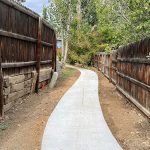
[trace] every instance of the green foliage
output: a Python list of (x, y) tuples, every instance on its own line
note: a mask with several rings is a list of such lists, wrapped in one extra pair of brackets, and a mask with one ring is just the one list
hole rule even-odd
[(97, 11), (99, 23), (98, 28), (99, 32), (101, 32), (103, 40), (103, 42), (108, 44), (110, 48), (116, 48), (121, 45), (136, 41), (147, 36), (150, 36), (150, 9), (148, 9), (150, 5), (150, 1), (148, 0), (119, 0), (113, 1), (109, 0), (105, 1), (101, 0), (96, 0), (97, 2)]
[(80, 29), (77, 30), (77, 26), (76, 21), (75, 19), (74, 22), (71, 27), (71, 33), (72, 31), (71, 38), (69, 45), (69, 49), (70, 49), (68, 56), (68, 59), (69, 63), (73, 63), (72, 64), (76, 63), (80, 63), (86, 65), (90, 65), (91, 63), (91, 59), (95, 52), (96, 52), (100, 51), (102, 47), (101, 46), (101, 41), (100, 34), (96, 31), (92, 31), (92, 27), (86, 22), (82, 22), (81, 26), (80, 24)]
[[(46, 19), (50, 21), (56, 29), (59, 34), (62, 28), (64, 32), (63, 34), (68, 36), (69, 42), (68, 62), (73, 64), (76, 63), (80, 63), (86, 65), (91, 64), (91, 60), (93, 56), (96, 52), (104, 51), (109, 52), (113, 49), (117, 48), (121, 45), (130, 43), (141, 39), (147, 36), (150, 36), (150, 1), (148, 0), (88, 0), (81, 0), (81, 19), (79, 19), (79, 13), (77, 8), (79, 1), (77, 0), (53, 0), (53, 4), (52, 1), (47, 9), (43, 9), (43, 15)], [(69, 34), (64, 33), (66, 32), (68, 23), (70, 25)], [(68, 16), (70, 16), (70, 20), (68, 22)]]
[(75, 16), (72, 22), (71, 27), (71, 34), (69, 44), (69, 50), (70, 50), (68, 54), (68, 62), (73, 64), (75, 63), (79, 63), (85, 65), (90, 65), (91, 63), (92, 58), (95, 53), (96, 52), (100, 51), (102, 47), (101, 44), (102, 44), (101, 39), (101, 35), (97, 30), (97, 26), (98, 20), (97, 15), (95, 2), (94, 2), (91, 0), (81, 0), (81, 7), (82, 17), (80, 22), (78, 22), (78, 20)]
[(82, 0), (81, 3), (82, 15), (85, 20), (89, 25), (93, 26), (98, 23), (98, 21), (96, 9), (95, 1), (91, 0)]
[(75, 74), (76, 70), (77, 69), (69, 68), (65, 68), (62, 73), (61, 75), (61, 79), (64, 80), (74, 75), (72, 74)]
[(58, 60), (61, 61), (62, 55), (63, 54), (59, 51), (58, 53), (57, 51)]
[(4, 121), (3, 123), (0, 123), (0, 132), (7, 129), (8, 127), (8, 123), (7, 125)]
[(48, 20), (48, 13), (47, 15), (48, 8), (44, 6), (43, 9), (42, 15), (44, 19)]

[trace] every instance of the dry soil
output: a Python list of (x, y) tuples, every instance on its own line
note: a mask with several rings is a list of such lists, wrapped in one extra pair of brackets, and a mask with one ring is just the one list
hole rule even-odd
[(68, 90), (76, 80), (79, 77), (80, 73), (79, 71), (72, 69), (66, 69), (63, 73), (61, 77), (59, 79), (56, 86), (53, 90), (47, 89), (46, 89), (38, 94), (39, 95), (35, 94), (29, 97), (25, 100), (20, 102), (14, 107), (5, 114), (5, 121), (0, 123), (0, 150), (40, 150), (41, 145), (42, 137), (46, 123), (50, 115), (57, 104), (66, 91)]
[(99, 76), (99, 89), (100, 101), (104, 115), (106, 121), (113, 134), (124, 150), (150, 150), (150, 120), (145, 116), (131, 103), (124, 96), (118, 92), (113, 84), (109, 82), (107, 78), (103, 76), (103, 74), (99, 72), (97, 72)]

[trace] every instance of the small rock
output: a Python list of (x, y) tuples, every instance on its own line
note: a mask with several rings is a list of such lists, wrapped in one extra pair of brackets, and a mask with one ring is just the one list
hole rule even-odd
[(8, 120), (9, 118), (9, 116), (5, 115), (5, 120)]
[(19, 124), (16, 126), (21, 127), (21, 125)]

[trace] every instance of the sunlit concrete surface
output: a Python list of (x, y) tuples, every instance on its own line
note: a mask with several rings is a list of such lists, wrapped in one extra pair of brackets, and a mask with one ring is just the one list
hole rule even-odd
[(44, 133), (42, 143), (42, 150), (120, 150), (122, 149), (110, 131), (104, 119), (101, 108), (99, 103), (98, 88), (98, 78), (96, 73), (92, 71), (84, 69), (80, 69), (81, 74), (79, 78), (76, 82), (68, 91), (62, 98), (51, 115), (47, 123)]

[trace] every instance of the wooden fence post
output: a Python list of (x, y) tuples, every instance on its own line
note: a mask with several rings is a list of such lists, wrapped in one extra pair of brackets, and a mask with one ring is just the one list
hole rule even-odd
[(109, 80), (111, 83), (112, 79), (112, 53), (110, 53), (110, 57), (109, 68)]
[(36, 54), (36, 58), (37, 64), (36, 64), (37, 78), (36, 85), (36, 89), (35, 90), (37, 94), (39, 90), (38, 85), (39, 87), (39, 83), (40, 69), (40, 56), (41, 48), (42, 44), (41, 46), (42, 36), (42, 19), (43, 18), (39, 17), (38, 30), (37, 46)]
[(98, 65), (99, 57), (97, 53), (97, 70), (98, 68), (98, 67), (99, 63)]
[(96, 63), (96, 53), (94, 57), (94, 63), (95, 61), (94, 66), (96, 68), (97, 68)]
[(56, 56), (56, 52), (57, 54), (56, 49), (56, 36), (54, 32), (53, 39), (53, 54), (52, 63), (52, 67), (54, 70), (55, 72), (56, 70), (56, 58), (57, 60)]
[(93, 67), (95, 67), (95, 54), (93, 57)]
[(97, 66), (98, 72), (99, 70), (99, 54), (97, 54), (97, 58), (98, 56), (97, 61), (98, 65)]
[(1, 65), (2, 61), (1, 52), (1, 48), (0, 50), (0, 118), (3, 118), (4, 114), (4, 109), (3, 108), (4, 104), (3, 93), (3, 80), (2, 67)]

